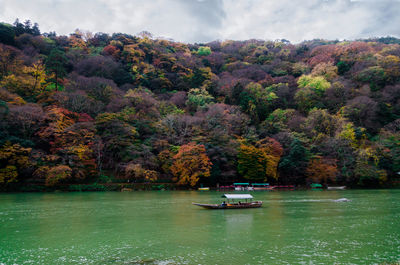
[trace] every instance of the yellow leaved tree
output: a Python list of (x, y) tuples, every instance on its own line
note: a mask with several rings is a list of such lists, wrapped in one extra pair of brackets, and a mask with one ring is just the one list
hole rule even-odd
[(173, 163), (170, 169), (176, 180), (178, 184), (183, 185), (188, 185), (195, 186), (201, 177), (209, 177), (212, 164), (206, 153), (204, 145), (200, 145), (195, 143), (191, 143), (184, 145), (180, 146), (178, 153), (173, 157)]
[(29, 156), (32, 148), (25, 148), (17, 144), (12, 144), (7, 142), (4, 146), (0, 148), (0, 186), (9, 184), (7, 183), (17, 182), (21, 171), (22, 170), (30, 166)]

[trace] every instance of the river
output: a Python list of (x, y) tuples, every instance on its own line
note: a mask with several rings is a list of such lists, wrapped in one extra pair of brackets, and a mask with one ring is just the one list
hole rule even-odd
[[(257, 209), (207, 210), (190, 204), (194, 202), (209, 203), (221, 202), (221, 192), (173, 191), (133, 192), (41, 193), (24, 193), (0, 194), (0, 264), (334, 264), (379, 264), (400, 262), (400, 190), (348, 190), (344, 191), (310, 191), (252, 192), (256, 199), (264, 201), (263, 207)], [(348, 198), (350, 202), (333, 202), (340, 198)]]

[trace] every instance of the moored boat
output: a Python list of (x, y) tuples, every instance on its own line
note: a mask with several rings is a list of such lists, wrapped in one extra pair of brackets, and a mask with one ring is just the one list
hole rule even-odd
[(249, 185), (251, 184), (247, 183), (234, 183), (233, 186), (234, 186), (234, 190), (237, 191), (242, 191), (249, 190)]
[(342, 190), (346, 189), (346, 186), (328, 186), (327, 189), (330, 190)]
[(269, 183), (252, 183), (253, 189), (255, 191), (269, 191), (273, 190), (273, 187), (270, 186)]
[(311, 185), (310, 183), (311, 190), (316, 191), (321, 191), (323, 190), (323, 186), (320, 184), (316, 183), (312, 183)]
[(225, 201), (220, 204), (211, 204), (193, 203), (191, 204), (195, 205), (208, 209), (233, 209), (254, 208), (258, 208), (262, 206), (262, 201), (253, 201), (253, 196), (249, 194), (225, 194), (221, 197), (227, 198), (227, 202), (225, 202)]

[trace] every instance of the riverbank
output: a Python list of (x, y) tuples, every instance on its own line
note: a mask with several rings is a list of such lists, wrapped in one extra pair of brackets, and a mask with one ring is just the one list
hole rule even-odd
[(182, 190), (187, 188), (178, 186), (173, 183), (116, 183), (95, 183), (91, 184), (79, 184), (63, 185), (59, 185), (55, 187), (50, 187), (43, 185), (39, 185), (31, 184), (18, 187), (14, 187), (7, 191), (16, 192), (51, 192), (58, 191), (69, 192), (104, 191), (140, 191), (163, 190)]
[[(197, 190), (197, 187), (190, 187), (179, 185), (175, 183), (94, 183), (90, 184), (67, 184), (50, 187), (45, 185), (37, 184), (29, 184), (21, 186), (15, 186), (0, 192), (54, 192), (58, 191), (65, 192), (85, 192), (108, 191), (126, 192), (139, 191), (175, 190)], [(378, 187), (363, 187), (354, 185), (352, 186), (346, 186), (346, 189), (400, 189), (400, 182), (397, 181), (392, 183), (387, 183), (387, 185)], [(306, 185), (297, 185), (290, 189), (274, 189), (269, 191), (303, 190), (311, 190), (310, 186)], [(233, 192), (233, 189), (221, 189), (217, 187), (210, 187), (210, 190), (214, 190), (226, 192)]]

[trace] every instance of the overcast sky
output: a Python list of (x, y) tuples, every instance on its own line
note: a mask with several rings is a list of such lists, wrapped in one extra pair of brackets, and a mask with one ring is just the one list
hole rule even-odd
[(42, 32), (56, 31), (60, 35), (66, 35), (72, 32), (77, 28), (94, 32), (104, 32), (108, 33), (119, 32), (134, 34), (144, 31), (149, 31), (156, 37), (163, 37), (185, 42), (205, 42), (228, 39), (241, 40), (254, 38), (272, 40), (285, 38), (295, 43), (316, 38), (333, 39), (348, 39), (365, 38), (377, 36), (400, 36), (400, 0), (394, 0), (215, 0), (0, 0), (0, 21), (11, 23), (18, 17), (21, 21), (28, 19), (38, 23)]

